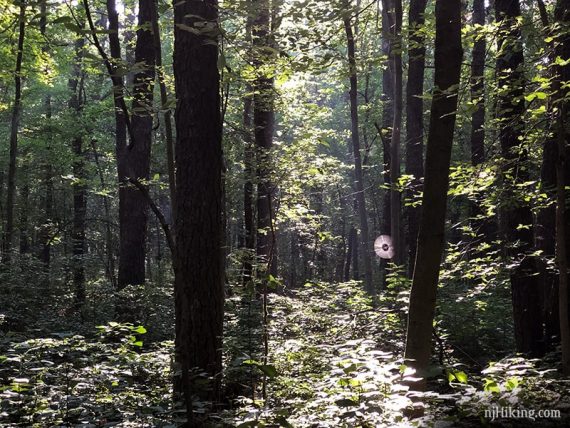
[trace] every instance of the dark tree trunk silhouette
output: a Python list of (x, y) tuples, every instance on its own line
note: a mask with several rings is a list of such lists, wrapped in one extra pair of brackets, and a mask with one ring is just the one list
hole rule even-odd
[(254, 93), (254, 105), (253, 118), (255, 143), (257, 154), (256, 160), (257, 166), (257, 252), (259, 267), (263, 272), (266, 267), (270, 270), (275, 249), (273, 243), (274, 234), (272, 223), (272, 212), (273, 184), (271, 180), (271, 150), (273, 143), (274, 121), (274, 87), (273, 78), (267, 76), (261, 67), (265, 64), (271, 63), (272, 58), (270, 20), (270, 0), (256, 0), (252, 2), (255, 14), (252, 30), (253, 52), (253, 63), (258, 69), (253, 85)]
[[(175, 378), (175, 394), (186, 403), (188, 415), (188, 426), (197, 426), (192, 415), (192, 394), (214, 400), (218, 397), (222, 361), (223, 305), (224, 301), (222, 243), (223, 235), (222, 212), (222, 147), (221, 143), (222, 127), (219, 89), (218, 52), (218, 2), (214, 0), (177, 3), (174, 8), (175, 20), (174, 69), (177, 99), (176, 116), (176, 207), (175, 294), (176, 328), (175, 358), (180, 375)], [(213, 376), (213, 383), (209, 389), (200, 388), (200, 382), (194, 382), (194, 368)], [(205, 22), (209, 24), (208, 31), (198, 30)]]
[(462, 57), (461, 32), (461, 0), (439, 0), (436, 4), (436, 25), (434, 89), (426, 154), (426, 163), (424, 189), (422, 205), (430, 208), (422, 210), (418, 242), (417, 255), (410, 298), (410, 306), (406, 342), (405, 357), (408, 362), (424, 380), (417, 383), (416, 388), (420, 389), (425, 386), (425, 377), (430, 358), (432, 333), (440, 266), (443, 253), (449, 171), (455, 124), (457, 104), (457, 94), (460, 77)]
[(9, 263), (11, 259), (11, 254), (13, 242), (14, 228), (14, 211), (16, 188), (16, 175), (18, 151), (18, 136), (21, 112), (22, 80), (22, 65), (24, 44), (26, 25), (25, 19), (26, 7), (26, 0), (21, 0), (19, 9), (18, 24), (19, 31), (14, 76), (15, 89), (14, 96), (14, 103), (12, 109), (10, 136), (10, 148), (7, 185), (6, 220), (3, 239), (3, 263)]
[[(516, 200), (515, 186), (529, 179), (528, 170), (523, 166), (529, 157), (519, 140), (523, 130), (524, 98), (523, 53), (520, 27), (517, 20), (521, 15), (519, 0), (495, 0), (496, 19), (499, 29), (498, 39), (497, 76), (498, 85), (501, 89), (498, 100), (498, 117), (500, 121), (499, 136), (503, 161), (501, 177), (506, 193), (503, 197), (506, 202), (501, 209), (501, 213), (505, 227), (505, 237), (510, 247), (507, 254), (517, 262), (510, 275), (512, 296), (515, 338), (518, 351), (538, 356), (543, 352), (543, 342), (540, 282), (537, 273), (537, 259), (526, 254), (533, 250), (534, 244), (532, 227), (533, 221), (530, 205)], [(516, 248), (511, 247), (517, 242), (521, 245)]]
[[(350, 68), (350, 101), (351, 123), (351, 136), (355, 169), (354, 174), (354, 187), (360, 226), (360, 244), (362, 252), (362, 259), (364, 263), (365, 287), (366, 291), (373, 296), (375, 292), (372, 275), (371, 248), (365, 197), (359, 135), (358, 106), (358, 90), (355, 47), (355, 41), (349, 16), (344, 18), (344, 26), (347, 39), (349, 70)], [(354, 246), (353, 252), (354, 254), (356, 249)]]
[[(391, 235), (391, 194), (389, 190), (391, 186), (391, 172), (390, 151), (392, 136), (392, 129), (394, 114), (394, 72), (393, 68), (394, 64), (392, 56), (390, 26), (388, 9), (383, 3), (382, 14), (382, 52), (387, 58), (382, 75), (382, 115), (381, 126), (376, 126), (382, 143), (383, 161), (383, 171), (382, 176), (383, 182), (382, 215), (380, 223), (380, 232), (384, 235)], [(380, 265), (383, 285), (385, 285), (387, 260), (381, 258)]]
[[(45, 111), (47, 123), (48, 131), (46, 150), (45, 170), (44, 174), (45, 186), (44, 220), (40, 232), (40, 250), (39, 259), (43, 262), (46, 275), (49, 275), (49, 270), (51, 259), (50, 226), (52, 222), (53, 212), (53, 173), (51, 160), (50, 158), (52, 137), (51, 135), (52, 101), (51, 92), (48, 92), (44, 100)], [(47, 0), (42, 0), (40, 7), (40, 32), (45, 38), (46, 32), (48, 11), (47, 10)], [(50, 45), (46, 42), (42, 47), (42, 52), (45, 54), (49, 53)], [(46, 276), (46, 284), (49, 284), (49, 276)]]
[[(421, 191), (421, 186), (424, 172), (423, 157), (423, 138), (424, 134), (423, 115), (423, 101), (425, 62), (425, 37), (421, 30), (425, 23), (424, 16), (427, 0), (411, 0), (409, 8), (408, 41), (409, 46), (408, 53), (408, 76), (406, 92), (406, 174), (412, 176), (411, 188), (407, 193), (406, 198), (408, 203), (414, 200)], [(406, 238), (408, 249), (408, 273), (413, 274), (415, 262), (421, 207), (417, 206), (407, 206), (405, 209), (407, 221), (407, 234)]]
[[(565, 94), (567, 90), (562, 87), (570, 81), (570, 65), (555, 65), (554, 96), (558, 108), (556, 118), (556, 136), (558, 155), (556, 168), (557, 176), (556, 248), (556, 253), (559, 272), (559, 310), (562, 364), (562, 370), (565, 375), (570, 375), (570, 327), (569, 304), (569, 275), (568, 270), (570, 262), (570, 214), (568, 208), (568, 194), (567, 187), (570, 183), (570, 106)], [(570, 17), (570, 6), (567, 1), (558, 0), (555, 9), (555, 19), (562, 29), (562, 34), (558, 41), (555, 51), (555, 57), (566, 61), (570, 61), (570, 35), (569, 31)]]
[[(79, 308), (83, 305), (86, 296), (84, 258), (86, 250), (86, 190), (83, 145), (83, 137), (79, 135), (74, 137), (71, 143), (72, 152), (74, 156), (72, 165), (74, 177), (76, 181), (73, 186), (73, 202), (72, 243), (72, 271), (75, 296), (75, 304)], [(68, 82), (68, 88), (71, 94), (68, 104), (75, 120), (80, 120), (84, 102), (82, 95), (83, 90), (82, 75), (82, 68), (83, 52), (85, 43), (83, 38), (78, 38), (75, 43), (75, 60), (71, 77)]]
[(148, 216), (148, 202), (144, 194), (138, 188), (129, 185), (129, 180), (136, 180), (142, 183), (149, 179), (150, 157), (152, 138), (152, 111), (155, 58), (154, 38), (152, 32), (152, 24), (156, 6), (154, 0), (139, 0), (138, 21), (138, 29), (136, 33), (135, 62), (142, 69), (135, 74), (133, 80), (133, 99), (131, 121), (132, 132), (130, 144), (117, 146), (117, 155), (119, 164), (120, 184), (119, 195), (120, 205), (119, 211), (120, 223), (120, 258), (118, 278), (118, 287), (123, 288), (130, 284), (134, 285), (143, 284), (145, 280), (145, 250)]
[(401, 0), (384, 0), (383, 6), (387, 11), (390, 41), (389, 46), (389, 57), (392, 63), (393, 111), (393, 118), (391, 130), (390, 151), (390, 180), (391, 184), (390, 197), (390, 219), (391, 229), (390, 233), (394, 248), (394, 256), (392, 262), (400, 266), (403, 262), (403, 245), (401, 223), (401, 193), (398, 188), (400, 173), (402, 111), (403, 105), (402, 80), (403, 76), (402, 59), (402, 37), (401, 33), (402, 21), (402, 4)]
[[(558, 275), (548, 262), (554, 259), (556, 254), (556, 205), (553, 203), (540, 209), (537, 215), (535, 230), (535, 244), (537, 249), (541, 251), (541, 257), (538, 261), (540, 288), (542, 289), (545, 350), (551, 350), (560, 337), (559, 300), (559, 290)], [(558, 151), (555, 131), (545, 139), (543, 149), (540, 176), (540, 190), (552, 201), (556, 200), (557, 172), (556, 168)], [(550, 37), (550, 22), (546, 8), (543, 2), (539, 0), (538, 4), (542, 23), (545, 29), (545, 37)], [(549, 42), (549, 60), (551, 64), (555, 61), (554, 48)], [(551, 111), (553, 100), (550, 100), (549, 105)], [(555, 128), (556, 122), (550, 126)]]
[[(119, 26), (118, 15), (116, 8), (115, 0), (107, 0), (108, 30), (109, 45), (112, 68), (111, 78), (113, 83), (113, 91), (115, 110), (115, 151), (117, 162), (117, 170), (119, 182), (119, 245), (123, 251), (127, 250), (122, 246), (122, 232), (124, 228), (122, 224), (124, 217), (122, 213), (124, 209), (124, 204), (122, 200), (124, 192), (121, 188), (124, 184), (126, 173), (125, 163), (122, 154), (123, 149), (127, 144), (127, 113), (124, 108), (124, 78), (118, 71), (118, 67), (122, 64), (121, 49), (119, 35)], [(120, 249), (119, 254), (119, 271), (121, 271), (121, 263), (124, 266), (125, 257)], [(118, 281), (118, 288), (130, 282), (122, 283)], [(143, 279), (144, 281), (144, 263), (143, 265)], [(138, 277), (142, 276), (136, 272), (135, 273)], [(124, 277), (122, 281), (128, 281)]]
[[(471, 157), (472, 165), (476, 166), (485, 161), (485, 150), (484, 146), (485, 134), (484, 128), (485, 114), (485, 80), (484, 76), (485, 70), (486, 41), (485, 34), (478, 32), (474, 44), (472, 53), (471, 74), (470, 88), (471, 94), (471, 101), (476, 106), (471, 116), (471, 122), (472, 126), (470, 139), (471, 143)], [(473, 7), (472, 25), (484, 26), (486, 21), (485, 0), (474, 0)]]

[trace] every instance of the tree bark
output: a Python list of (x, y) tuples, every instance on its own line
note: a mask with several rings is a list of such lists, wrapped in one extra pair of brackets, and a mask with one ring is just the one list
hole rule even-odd
[[(175, 25), (174, 58), (174, 70), (177, 100), (176, 115), (176, 207), (175, 295), (176, 329), (175, 357), (180, 375), (175, 378), (175, 394), (186, 403), (189, 426), (194, 426), (192, 411), (192, 394), (214, 400), (218, 397), (222, 362), (223, 305), (224, 301), (222, 243), (223, 236), (222, 213), (222, 127), (219, 90), (218, 51), (219, 26), (218, 19), (218, 2), (214, 0), (178, 2), (174, 7)], [(195, 368), (213, 377), (213, 384), (209, 390), (201, 389), (190, 371)]]
[[(543, 306), (545, 350), (551, 350), (555, 343), (559, 342), (560, 334), (559, 303), (559, 286), (556, 273), (550, 266), (549, 261), (555, 259), (556, 253), (556, 204), (553, 203), (539, 210), (535, 227), (535, 244), (537, 249), (541, 251), (541, 257), (539, 261), (539, 278), (542, 291)], [(549, 201), (556, 201), (557, 171), (556, 167), (558, 153), (555, 135), (557, 130), (554, 130), (553, 135), (546, 138), (544, 142), (540, 178), (540, 191), (547, 195)], [(539, 0), (538, 4), (542, 23), (545, 28), (545, 37), (551, 36), (550, 21), (544, 3)], [(549, 62), (553, 65), (555, 58), (554, 48), (550, 42)], [(558, 122), (554, 119), (554, 124), (551, 124), (551, 128), (555, 128)], [(551, 112), (553, 100), (549, 101), (549, 109)], [(548, 77), (553, 77), (550, 71)]]
[[(408, 32), (408, 58), (408, 76), (406, 92), (406, 174), (412, 176), (411, 187), (406, 196), (408, 203), (415, 200), (422, 190), (422, 181), (424, 173), (423, 156), (423, 139), (424, 135), (423, 114), (423, 101), (425, 62), (425, 38), (421, 30), (425, 23), (424, 13), (426, 8), (427, 0), (410, 0)], [(411, 276), (414, 271), (421, 206), (408, 206), (405, 208), (407, 221), (407, 235), (406, 239), (408, 248), (408, 271)]]
[[(390, 151), (392, 136), (392, 128), (394, 116), (394, 69), (393, 71), (394, 62), (392, 57), (391, 44), (390, 23), (388, 9), (383, 2), (382, 15), (382, 52), (387, 58), (384, 70), (382, 76), (382, 119), (381, 126), (377, 126), (383, 150), (383, 185), (384, 189), (382, 205), (382, 217), (380, 223), (380, 232), (384, 235), (391, 235), (392, 230), (391, 223), (391, 194), (389, 190), (391, 187), (391, 168)], [(382, 286), (384, 286), (386, 279), (386, 274), (387, 260), (381, 258), (380, 265), (382, 280)]]
[[(252, 280), (253, 268), (253, 258), (256, 250), (255, 243), (255, 232), (254, 191), (254, 184), (253, 184), (255, 165), (255, 152), (254, 141), (252, 141), (252, 115), (253, 99), (250, 95), (253, 89), (249, 83), (246, 86), (246, 93), (243, 102), (244, 168), (243, 202), (244, 206), (244, 248), (245, 252), (242, 267), (242, 281), (244, 285)], [(253, 14), (248, 8), (248, 14), (246, 20), (246, 42), (251, 45), (252, 39)], [(251, 7), (252, 3), (248, 1), (247, 5)]]
[(371, 295), (375, 295), (372, 273), (372, 267), (370, 241), (364, 187), (359, 134), (358, 105), (358, 88), (355, 47), (355, 41), (349, 15), (345, 15), (343, 19), (345, 31), (347, 39), (348, 57), (350, 76), (350, 101), (351, 123), (351, 136), (355, 169), (354, 176), (354, 186), (360, 225), (360, 244), (362, 251), (362, 257), (364, 264), (365, 284), (365, 290)]
[[(472, 53), (471, 76), (470, 84), (471, 102), (476, 106), (471, 116), (471, 161), (474, 166), (478, 165), (485, 161), (485, 151), (484, 146), (485, 134), (484, 130), (485, 112), (485, 80), (484, 76), (485, 70), (486, 40), (485, 35), (479, 30), (476, 35)], [(472, 24), (479, 26), (484, 26), (486, 22), (485, 0), (474, 0)]]
[[(540, 285), (537, 269), (537, 258), (527, 255), (534, 247), (532, 226), (533, 222), (532, 212), (528, 204), (516, 200), (516, 186), (528, 180), (529, 176), (524, 164), (528, 160), (528, 156), (519, 139), (523, 131), (524, 97), (523, 54), (521, 32), (517, 19), (521, 16), (519, 0), (495, 0), (496, 21), (499, 29), (498, 39), (497, 76), (498, 86), (501, 90), (498, 99), (498, 116), (501, 122), (499, 136), (503, 161), (501, 177), (506, 193), (503, 200), (508, 202), (500, 209), (506, 228), (505, 237), (509, 246), (508, 256), (515, 260), (516, 266), (510, 274), (512, 295), (515, 338), (517, 351), (537, 356), (543, 354), (544, 342), (542, 327), (542, 317)], [(512, 248), (516, 242), (520, 243), (519, 248)]]
[(154, 0), (139, 0), (138, 21), (138, 29), (136, 33), (135, 63), (143, 68), (134, 75), (133, 86), (133, 97), (131, 123), (132, 133), (130, 144), (118, 146), (118, 161), (121, 166), (119, 173), (120, 183), (119, 195), (120, 203), (119, 213), (120, 221), (120, 253), (118, 279), (119, 290), (128, 285), (136, 285), (143, 284), (145, 280), (145, 250), (148, 216), (148, 202), (144, 194), (137, 188), (129, 185), (129, 180), (136, 180), (142, 183), (149, 180), (153, 117), (152, 113), (153, 91), (155, 76), (155, 58), (154, 37), (152, 33), (152, 23), (156, 14)]
[(153, 40), (154, 44), (156, 68), (158, 76), (158, 80), (160, 93), (161, 107), (163, 111), (163, 122), (164, 128), (167, 163), (171, 208), (171, 212), (174, 213), (176, 204), (175, 195), (175, 171), (174, 148), (174, 139), (172, 129), (172, 114), (169, 105), (168, 95), (165, 81), (166, 75), (162, 60), (162, 50), (158, 12), (155, 4), (152, 8), (153, 17), (152, 15)]
[(6, 219), (3, 240), (3, 263), (10, 263), (13, 242), (14, 226), (14, 211), (16, 187), (16, 176), (18, 149), (18, 136), (21, 112), (22, 80), (22, 64), (24, 43), (26, 26), (25, 18), (26, 8), (26, 0), (21, 0), (20, 4), (18, 20), (19, 31), (14, 76), (15, 89), (14, 96), (14, 102), (12, 111), (10, 137), (10, 147), (7, 186)]
[(262, 69), (263, 65), (270, 63), (272, 59), (270, 24), (270, 5), (269, 0), (254, 0), (253, 5), (256, 15), (252, 26), (253, 53), (254, 57), (253, 62), (257, 69), (258, 74), (253, 82), (254, 96), (254, 110), (253, 114), (255, 143), (257, 151), (257, 254), (259, 260), (261, 271), (271, 266), (273, 253), (272, 198), (273, 194), (273, 184), (270, 179), (271, 165), (271, 150), (273, 143), (274, 121), (274, 88), (273, 78), (265, 75)]
[(393, 80), (392, 84), (393, 90), (393, 112), (392, 131), (390, 143), (390, 180), (391, 184), (390, 195), (390, 219), (391, 229), (390, 233), (394, 249), (394, 256), (392, 260), (394, 264), (399, 265), (403, 264), (403, 245), (401, 223), (401, 193), (398, 188), (400, 173), (400, 164), (402, 113), (403, 104), (402, 81), (403, 70), (402, 67), (402, 37), (401, 33), (402, 21), (402, 4), (401, 0), (383, 0), (383, 6), (387, 11), (388, 22), (390, 27), (389, 34), (389, 57), (392, 62)]
[[(46, 279), (45, 283), (49, 285), (49, 273), (51, 258), (51, 235), (50, 230), (53, 219), (53, 173), (51, 161), (51, 121), (52, 113), (51, 92), (48, 92), (44, 101), (48, 131), (48, 141), (46, 147), (47, 152), (46, 155), (47, 158), (44, 165), (45, 171), (45, 194), (44, 217), (44, 221), (41, 228), (40, 235), (41, 248), (39, 257), (44, 265), (44, 271), (46, 275)], [(47, 11), (47, 0), (42, 0), (40, 7), (40, 33), (45, 37), (46, 33), (48, 12)], [(49, 53), (50, 45), (46, 42), (42, 47), (42, 52)]]
[(406, 361), (416, 370), (417, 376), (424, 378), (414, 386), (421, 390), (425, 385), (425, 378), (430, 359), (433, 322), (440, 265), (444, 247), (444, 238), (449, 172), (456, 116), (458, 85), (459, 87), (462, 56), (461, 33), (461, 0), (436, 0), (436, 26), (434, 88), (426, 153), (426, 168), (422, 206), (430, 208), (422, 210), (418, 242), (417, 257), (412, 284), (405, 354)]
[[(557, 173), (557, 200), (556, 223), (556, 250), (559, 273), (559, 310), (562, 362), (562, 370), (565, 375), (570, 375), (570, 327), (569, 304), (569, 277), (568, 273), (570, 250), (570, 215), (567, 208), (568, 200), (567, 187), (570, 183), (570, 164), (569, 160), (570, 146), (570, 107), (566, 96), (567, 89), (563, 89), (563, 85), (567, 85), (570, 80), (570, 64), (555, 66), (555, 97), (558, 105), (556, 135), (558, 154), (556, 169)], [(555, 9), (555, 19), (560, 25), (562, 35), (557, 41), (557, 46), (555, 50), (555, 58), (559, 57), (564, 61), (570, 60), (570, 6), (567, 1), (558, 0)]]
[[(72, 271), (75, 296), (75, 303), (78, 310), (84, 304), (86, 295), (85, 281), (84, 257), (86, 250), (86, 176), (84, 166), (83, 137), (79, 135), (73, 138), (71, 146), (74, 157), (72, 167), (75, 182), (73, 184), (73, 220), (71, 237), (72, 241)], [(82, 89), (82, 63), (85, 40), (81, 37), (75, 41), (75, 60), (71, 77), (68, 82), (68, 88), (71, 94), (68, 106), (72, 113), (75, 120), (79, 122), (83, 106)]]

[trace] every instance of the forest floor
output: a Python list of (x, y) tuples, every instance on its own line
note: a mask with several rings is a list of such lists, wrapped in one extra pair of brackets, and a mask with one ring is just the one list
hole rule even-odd
[[(402, 363), (406, 293), (381, 295), (377, 310), (373, 308), (356, 283), (332, 284), (307, 284), (299, 289), (269, 295), (268, 360), (259, 357), (262, 332), (254, 315), (259, 313), (259, 302), (235, 295), (229, 298), (226, 325), (226, 382), (235, 397), (230, 404), (210, 417), (204, 426), (277, 427), (381, 427), (434, 426), (440, 428), (456, 426), (570, 426), (570, 384), (558, 376), (555, 355), (540, 361), (513, 357), (495, 363), (482, 372), (447, 355), (449, 347), (442, 342), (440, 350), (446, 362), (434, 369), (427, 394), (412, 394), (403, 383), (414, 379)], [(0, 331), (0, 427), (113, 427), (177, 427), (183, 420), (183, 413), (171, 406), (171, 368), (172, 341), (145, 342), (144, 337), (152, 335), (152, 324), (144, 326), (110, 323), (93, 329), (92, 334), (79, 335), (74, 332), (51, 332), (47, 329), (30, 329), (25, 332)], [(499, 418), (494, 421), (484, 411), (496, 408), (512, 414), (515, 410), (536, 411), (534, 418)], [(540, 418), (539, 410), (560, 410), (560, 417)], [(196, 401), (196, 415), (204, 414), (208, 404)], [(418, 414), (418, 409), (424, 409), (424, 417), (411, 419), (404, 415)], [(261, 393), (264, 377), (267, 399), (264, 404)]]

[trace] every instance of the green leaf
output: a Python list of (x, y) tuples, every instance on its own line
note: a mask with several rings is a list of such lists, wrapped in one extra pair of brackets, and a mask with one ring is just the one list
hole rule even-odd
[(505, 386), (508, 391), (511, 391), (518, 387), (520, 383), (520, 379), (516, 377), (511, 377), (513, 378), (510, 378), (506, 381)]
[(530, 102), (534, 100), (535, 99), (543, 100), (547, 98), (548, 95), (544, 92), (538, 91), (529, 94), (525, 96), (525, 100), (528, 102)]
[(468, 380), (468, 377), (466, 373), (462, 371), (458, 372), (456, 372), (455, 375), (456, 379), (461, 383), (466, 384)]
[(276, 370), (275, 366), (271, 365), (258, 365), (259, 369), (266, 375), (271, 378), (275, 378), (278, 374), (277, 370)]
[(133, 332), (134, 332), (138, 334), (144, 334), (148, 332), (144, 326), (139, 326), (135, 328), (134, 327)]
[(500, 388), (497, 383), (496, 381), (489, 379), (485, 379), (485, 383), (484, 390), (488, 392), (494, 392), (498, 393), (500, 392)]

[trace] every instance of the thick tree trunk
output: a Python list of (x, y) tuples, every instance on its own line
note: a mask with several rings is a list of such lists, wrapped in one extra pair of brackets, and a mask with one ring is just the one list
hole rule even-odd
[(140, 265), (141, 258), (139, 249), (134, 249), (139, 255), (136, 259), (139, 261), (139, 265), (134, 267), (128, 278), (126, 265), (129, 258), (127, 253), (129, 249), (124, 243), (124, 239), (125, 227), (123, 223), (126, 219), (124, 203), (125, 185), (127, 174), (127, 168), (123, 153), (127, 145), (127, 112), (124, 106), (124, 76), (118, 72), (117, 68), (122, 64), (121, 49), (119, 35), (119, 23), (115, 0), (106, 0), (108, 18), (108, 22), (110, 55), (113, 62), (113, 73), (111, 77), (113, 84), (113, 90), (115, 109), (115, 151), (117, 162), (117, 169), (119, 184), (119, 275), (120, 278), (123, 271), (122, 277), (118, 281), (118, 287), (120, 288), (130, 283), (139, 283), (144, 282), (144, 257), (142, 257), (142, 269)]
[[(406, 174), (412, 176), (411, 188), (407, 193), (406, 198), (409, 202), (415, 199), (421, 192), (424, 172), (423, 157), (423, 138), (424, 134), (423, 115), (423, 101), (425, 62), (425, 38), (422, 31), (425, 21), (424, 16), (427, 0), (410, 0), (408, 32), (409, 45), (408, 54), (409, 59), (408, 66), (408, 76), (406, 92)], [(405, 208), (407, 221), (407, 234), (406, 238), (408, 249), (408, 272), (412, 276), (415, 263), (421, 206), (408, 206)]]
[(3, 239), (3, 263), (9, 263), (11, 259), (11, 254), (13, 242), (14, 228), (14, 211), (16, 188), (16, 174), (18, 150), (18, 135), (21, 111), (21, 104), (22, 64), (24, 43), (26, 26), (25, 20), (26, 4), (26, 0), (21, 0), (20, 4), (18, 21), (19, 25), (19, 31), (14, 78), (15, 85), (14, 102), (12, 112), (10, 136), (10, 148), (7, 185), (6, 220)]
[(273, 244), (274, 236), (272, 221), (272, 208), (273, 186), (270, 178), (271, 166), (271, 149), (273, 144), (274, 118), (274, 104), (273, 99), (274, 95), (273, 78), (266, 76), (261, 68), (264, 64), (270, 63), (272, 59), (272, 51), (267, 50), (271, 46), (270, 19), (270, 5), (269, 0), (255, 0), (253, 4), (256, 15), (253, 24), (252, 33), (254, 52), (254, 63), (258, 69), (258, 74), (253, 82), (254, 96), (254, 134), (257, 153), (257, 253), (261, 271), (270, 269), (275, 248)]
[[(223, 235), (222, 214), (222, 152), (221, 137), (222, 129), (219, 88), (218, 53), (218, 2), (214, 0), (177, 3), (174, 9), (175, 19), (174, 67), (177, 100), (176, 117), (176, 209), (175, 294), (176, 328), (175, 358), (181, 377), (177, 376), (175, 382), (175, 393), (186, 403), (189, 425), (194, 427), (192, 413), (192, 394), (215, 400), (218, 395), (222, 363), (223, 304), (224, 300), (222, 244)], [(195, 367), (213, 377), (213, 385), (208, 389), (200, 386), (191, 372)], [(210, 31), (199, 30), (205, 21), (210, 24)]]
[[(462, 56), (461, 33), (461, 0), (437, 0), (436, 5), (435, 78), (428, 139), (427, 143), (425, 179), (422, 205), (430, 208), (422, 210), (416, 262), (411, 293), (405, 355), (406, 360), (416, 371), (418, 376), (424, 378), (429, 365), (433, 324), (440, 265), (444, 247), (444, 238), (449, 172), (457, 106), (457, 94), (460, 77)], [(419, 390), (425, 386), (425, 379), (416, 385)]]
[[(358, 91), (357, 74), (355, 50), (355, 41), (349, 16), (344, 18), (344, 26), (347, 39), (349, 70), (350, 68), (350, 101), (351, 123), (351, 136), (355, 169), (354, 176), (354, 186), (360, 225), (360, 244), (362, 251), (362, 257), (364, 264), (365, 284), (365, 289), (369, 294), (374, 295), (375, 291), (372, 274), (371, 248), (365, 197), (361, 156), (360, 149), (358, 109)], [(354, 254), (355, 248), (352, 249)]]
[(133, 98), (131, 122), (133, 138), (129, 145), (119, 147), (119, 163), (123, 165), (123, 173), (120, 184), (120, 258), (118, 278), (118, 284), (119, 290), (130, 284), (134, 285), (143, 284), (145, 280), (145, 250), (148, 216), (148, 202), (143, 192), (134, 186), (129, 185), (129, 179), (143, 182), (149, 180), (151, 146), (152, 142), (152, 114), (153, 90), (155, 75), (155, 57), (154, 38), (152, 32), (152, 24), (155, 14), (155, 0), (139, 0), (138, 17), (138, 29), (136, 33), (135, 61), (142, 69), (134, 75), (133, 86)]
[[(516, 266), (511, 273), (511, 283), (516, 346), (518, 351), (538, 356), (542, 354), (544, 346), (544, 340), (542, 328), (542, 317), (540, 283), (537, 273), (537, 259), (526, 254), (532, 251), (534, 244), (532, 227), (533, 221), (532, 213), (529, 205), (515, 199), (515, 190), (517, 185), (528, 180), (528, 172), (523, 166), (528, 159), (527, 153), (521, 149), (519, 138), (522, 134), (523, 127), (524, 101), (523, 53), (520, 27), (517, 20), (521, 15), (519, 0), (496, 0), (495, 5), (496, 15), (499, 31), (498, 38), (497, 79), (501, 90), (498, 101), (498, 116), (501, 121), (499, 136), (504, 163), (500, 174), (506, 190), (504, 198), (507, 203), (500, 209), (506, 228), (505, 238), (510, 245), (509, 256), (516, 260)], [(518, 248), (511, 248), (515, 242), (521, 243)]]

